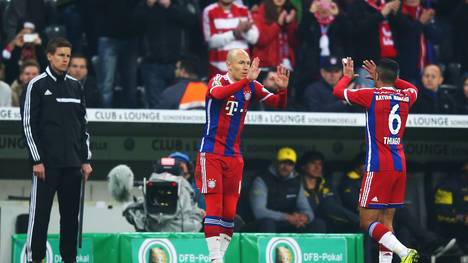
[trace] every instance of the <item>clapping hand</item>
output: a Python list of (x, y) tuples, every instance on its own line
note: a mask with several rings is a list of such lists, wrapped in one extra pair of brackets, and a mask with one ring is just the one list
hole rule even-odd
[(286, 15), (285, 20), (286, 24), (288, 24), (292, 22), (296, 17), (296, 11), (293, 9)]
[(258, 57), (255, 57), (252, 62), (248, 71), (247, 75), (247, 79), (250, 81), (256, 80), (259, 74), (260, 74), (259, 63), (260, 61)]
[(277, 85), (279, 90), (286, 89), (288, 85), (289, 81), (290, 73), (284, 66), (280, 65), (278, 66), (277, 67), (277, 71), (275, 76), (274, 77), (274, 81), (276, 85)]
[(369, 74), (373, 81), (377, 81), (376, 69), (376, 65), (373, 60), (364, 60), (363, 63), (363, 67)]
[(347, 76), (352, 79), (353, 78), (357, 76), (357, 73), (355, 76), (354, 71), (354, 63), (351, 57), (347, 57), (342, 59), (343, 69), (343, 75)]
[(432, 9), (424, 9), (422, 12), (421, 16), (420, 16), (419, 20), (421, 24), (426, 25), (433, 19), (435, 15), (435, 11)]

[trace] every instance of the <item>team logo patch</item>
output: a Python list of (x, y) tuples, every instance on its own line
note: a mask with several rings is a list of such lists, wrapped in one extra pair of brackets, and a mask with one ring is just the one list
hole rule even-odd
[(146, 239), (140, 246), (138, 253), (138, 262), (144, 263), (157, 262), (172, 263), (177, 262), (177, 254), (175, 248), (170, 240), (164, 238), (160, 239), (156, 238), (157, 239)]
[(266, 263), (302, 263), (302, 252), (300, 247), (296, 240), (292, 238), (284, 237), (277, 237), (271, 239), (268, 243), (266, 249)]
[(211, 189), (216, 187), (216, 180), (214, 179), (209, 179), (208, 182), (208, 187), (211, 188)]
[(245, 94), (244, 92), (244, 97), (246, 101), (249, 101), (251, 98), (251, 93), (250, 92), (246, 92)]

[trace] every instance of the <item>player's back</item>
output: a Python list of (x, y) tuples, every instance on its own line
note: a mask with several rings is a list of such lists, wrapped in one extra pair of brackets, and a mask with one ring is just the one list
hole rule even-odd
[(406, 171), (406, 161), (402, 141), (409, 112), (412, 102), (410, 104), (410, 95), (408, 91), (401, 90), (391, 87), (384, 87), (373, 90), (372, 100), (366, 112), (366, 131), (367, 153), (367, 158), (366, 162), (368, 171)]
[(418, 91), (416, 87), (412, 84), (403, 80), (398, 79), (394, 82), (394, 86), (378, 88), (371, 88), (351, 89), (347, 87), (353, 79), (348, 76), (344, 76), (334, 88), (333, 94), (340, 99), (344, 99), (349, 103), (358, 105), (366, 109), (366, 169), (368, 172), (391, 171), (406, 171), (406, 162), (402, 142), (403, 137), (410, 108), (416, 100)]

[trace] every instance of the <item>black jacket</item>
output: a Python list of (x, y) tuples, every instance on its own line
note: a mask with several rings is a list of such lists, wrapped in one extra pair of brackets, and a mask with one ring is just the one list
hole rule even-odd
[(437, 92), (433, 92), (421, 86), (418, 96), (418, 98), (413, 107), (413, 113), (432, 114), (458, 114), (459, 109), (458, 102), (453, 96), (448, 89), (438, 88)]
[(414, 81), (420, 78), (421, 73), (418, 66), (419, 62), (420, 40), (421, 33), (426, 37), (426, 55), (429, 60), (429, 63), (435, 63), (436, 61), (433, 45), (440, 42), (443, 33), (438, 23), (432, 22), (427, 25), (423, 25), (418, 21), (413, 19), (406, 15), (402, 15), (401, 22), (402, 26), (398, 27), (395, 31), (395, 39), (399, 46), (399, 53), (397, 59), (400, 66), (400, 78), (407, 80)]
[(344, 103), (340, 100), (333, 96), (333, 87), (331, 86), (322, 79), (318, 81), (307, 86), (304, 92), (304, 96), (303, 97), (305, 106), (307, 111), (314, 112), (357, 112), (361, 110), (355, 106), (352, 106)]
[[(380, 54), (381, 50), (380, 45), (380, 41), (379, 26), (385, 19), (380, 12), (373, 8), (364, 1), (355, 1), (350, 7), (349, 12), (349, 16), (352, 22), (352, 29), (351, 31), (353, 36), (354, 62), (355, 65), (361, 65), (363, 60), (368, 59), (376, 61), (380, 60)], [(400, 12), (396, 14), (390, 14), (387, 18), (393, 34), (394, 46), (399, 52), (399, 47), (395, 33), (401, 27), (405, 25), (402, 22), (402, 16)]]
[[(305, 11), (301, 22), (299, 25), (297, 32), (297, 36), (299, 39), (300, 46), (297, 58), (297, 67), (300, 73), (299, 76), (300, 88), (303, 89), (308, 84), (320, 77), (320, 50), (321, 27), (314, 16), (309, 11)], [(350, 56), (352, 48), (351, 41), (351, 36), (349, 35), (351, 25), (346, 17), (339, 15), (329, 26), (327, 32), (329, 39), (329, 47), (331, 55), (341, 58), (342, 57)]]
[(434, 206), (435, 218), (436, 222), (443, 224), (458, 224), (462, 225), (464, 223), (457, 219), (457, 216), (468, 216), (468, 202), (467, 198), (468, 194), (468, 180), (464, 180), (463, 175), (455, 175), (443, 179), (443, 182), (437, 186), (435, 192), (433, 202), (434, 200)]
[(100, 37), (109, 37), (124, 40), (137, 36), (138, 31), (133, 20), (133, 11), (140, 0), (95, 0), (94, 5), (95, 5), (97, 17), (95, 26)]
[(320, 178), (317, 182), (317, 186), (313, 189), (307, 189), (305, 180), (303, 184), (306, 192), (306, 196), (313, 211), (317, 211), (317, 215), (321, 218), (326, 220), (328, 225), (332, 226), (331, 229), (338, 227), (340, 225), (357, 226), (359, 223), (359, 218), (354, 210), (349, 210), (345, 207), (344, 207), (339, 198), (335, 193), (334, 188), (326, 182), (325, 178)]
[(167, 64), (176, 63), (182, 53), (187, 52), (190, 40), (186, 32), (197, 24), (197, 16), (189, 11), (186, 6), (182, 5), (179, 1), (172, 1), (170, 6), (166, 8), (157, 3), (152, 7), (148, 7), (146, 1), (142, 1), (136, 7), (134, 13), (134, 19), (137, 26), (144, 35), (143, 41), (144, 51), (144, 58), (147, 63), (156, 63)]
[(87, 77), (81, 80), (80, 82), (82, 86), (84, 93), (87, 108), (98, 108), (102, 107), (101, 94), (98, 88), (96, 80), (93, 76), (87, 76)]
[(269, 171), (269, 172), (260, 176), (266, 184), (268, 191), (267, 208), (275, 211), (279, 211), (285, 213), (292, 213), (297, 211), (297, 199), (301, 190), (301, 182), (298, 176), (286, 179), (276, 175), (276, 176)]
[(86, 129), (86, 111), (83, 93), (79, 82), (75, 79), (68, 75), (58, 75), (48, 67), (45, 72), (30, 81), (27, 88), (23, 94), (21, 104), (21, 112), (24, 136), (25, 136), (29, 152), (30, 160), (35, 164), (43, 163), (47, 167), (79, 167), (84, 163), (88, 163), (91, 158), (91, 152), (89, 146), (89, 135)]

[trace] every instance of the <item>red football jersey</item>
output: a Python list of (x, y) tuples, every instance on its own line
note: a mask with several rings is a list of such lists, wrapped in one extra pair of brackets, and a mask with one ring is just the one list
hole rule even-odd
[[(256, 81), (249, 81), (246, 79), (236, 82), (232, 81), (227, 74), (223, 75), (218, 75), (209, 81), (206, 99), (206, 122), (204, 128), (204, 134), (201, 143), (200, 152), (214, 153), (226, 156), (237, 156), (241, 155), (240, 145), (241, 135), (244, 125), (244, 120), (250, 103), (252, 99), (257, 99), (272, 107), (278, 108), (282, 108), (286, 107), (287, 95), (287, 89), (281, 90), (276, 94), (270, 93), (263, 85)], [(229, 90), (234, 92), (228, 92)]]
[(344, 76), (335, 87), (333, 92), (336, 97), (343, 99), (352, 104), (356, 104), (366, 109), (366, 169), (368, 172), (391, 171), (406, 171), (406, 163), (402, 140), (410, 108), (416, 100), (417, 96), (417, 88), (410, 83), (399, 79), (395, 82), (395, 87), (352, 89), (346, 89), (351, 80), (348, 76)]

